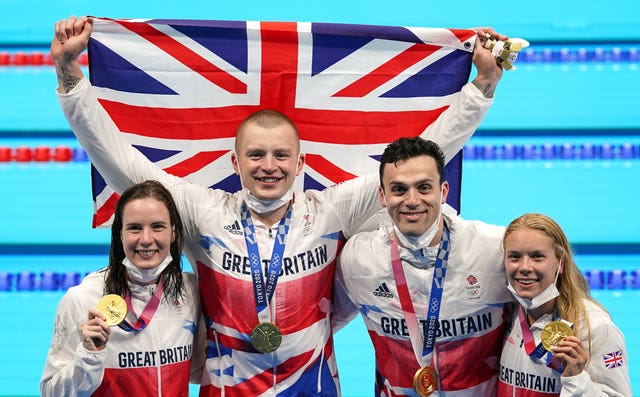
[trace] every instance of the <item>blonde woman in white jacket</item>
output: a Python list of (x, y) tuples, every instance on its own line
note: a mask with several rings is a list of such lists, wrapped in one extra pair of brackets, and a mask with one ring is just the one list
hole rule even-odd
[(504, 345), (501, 357), (498, 396), (548, 397), (553, 396), (631, 396), (627, 354), (623, 335), (613, 322), (608, 312), (590, 296), (588, 284), (573, 259), (568, 239), (558, 224), (547, 216), (539, 214), (526, 214), (511, 222), (504, 235), (505, 267), (510, 290), (520, 303), (513, 318), (512, 326)]

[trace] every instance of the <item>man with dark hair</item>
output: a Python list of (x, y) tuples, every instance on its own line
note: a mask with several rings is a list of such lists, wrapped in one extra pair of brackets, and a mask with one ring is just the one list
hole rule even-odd
[(512, 300), (507, 289), (500, 244), (504, 228), (475, 221), (462, 220), (445, 202), (448, 192), (448, 182), (443, 179), (444, 155), (436, 143), (418, 138), (400, 138), (388, 146), (381, 158), (379, 198), (390, 218), (383, 220), (378, 231), (358, 233), (348, 240), (340, 256), (336, 277), (335, 302), (340, 309), (334, 319), (335, 330), (360, 311), (374, 346), (376, 361), (376, 396), (425, 396), (437, 390), (439, 396), (494, 396), (496, 392), (497, 368), (501, 346), (507, 303)]

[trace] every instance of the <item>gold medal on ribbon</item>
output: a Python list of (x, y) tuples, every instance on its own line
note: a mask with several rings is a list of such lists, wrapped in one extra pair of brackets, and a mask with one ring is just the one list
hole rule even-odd
[(279, 329), (275, 324), (268, 322), (263, 322), (255, 326), (250, 335), (251, 342), (255, 349), (262, 353), (269, 353), (278, 349), (282, 341), (282, 335)]
[(571, 327), (565, 323), (561, 321), (552, 321), (545, 326), (542, 331), (541, 336), (541, 342), (543, 346), (547, 351), (551, 351), (553, 347), (560, 343), (563, 339), (569, 336), (572, 336), (573, 334)]
[(432, 366), (428, 366), (419, 369), (414, 376), (413, 382), (413, 386), (414, 390), (419, 396), (426, 397), (430, 395), (435, 391), (437, 383), (436, 374), (435, 370)]
[(97, 310), (105, 316), (107, 325), (112, 326), (120, 324), (125, 319), (127, 312), (127, 305), (125, 301), (121, 296), (114, 294), (108, 294), (101, 298), (97, 305)]

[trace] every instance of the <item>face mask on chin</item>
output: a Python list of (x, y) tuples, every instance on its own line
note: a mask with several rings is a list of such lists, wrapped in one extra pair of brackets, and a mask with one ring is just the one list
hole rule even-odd
[[(437, 217), (431, 226), (422, 234), (418, 236), (410, 236), (405, 234), (400, 231), (395, 223), (393, 225), (393, 229), (397, 238), (402, 246), (412, 251), (416, 251), (421, 249), (428, 248), (440, 229), (440, 223), (442, 215), (442, 211), (441, 210)], [(383, 192), (383, 199), (385, 206), (387, 206), (386, 197)], [(442, 193), (441, 191), (440, 201), (442, 202)]]
[(546, 303), (559, 296), (559, 292), (556, 286), (562, 263), (561, 261), (555, 276), (554, 282), (548, 286), (545, 290), (531, 299), (523, 298), (519, 296), (519, 295), (509, 281), (507, 288), (524, 309), (528, 311), (537, 309)]
[(439, 230), (441, 213), (426, 232), (419, 236), (411, 236), (403, 234), (397, 227), (394, 223), (393, 227), (395, 234), (403, 247), (413, 251), (419, 250), (424, 248), (428, 248), (433, 240), (437, 234)]
[[(250, 192), (248, 188), (245, 187), (240, 171), (238, 173), (242, 187), (241, 196), (249, 208), (259, 214), (261, 214), (274, 211), (289, 203), (293, 198), (293, 185), (289, 189), (282, 197), (271, 200), (258, 198)], [(240, 170), (239, 164), (236, 155), (236, 167)], [(300, 155), (297, 160), (300, 161)]]
[(172, 255), (168, 255), (159, 265), (152, 268), (146, 268), (142, 269), (137, 267), (126, 257), (123, 259), (122, 263), (126, 268), (130, 278), (133, 282), (144, 285), (148, 284), (158, 279), (164, 269), (171, 263), (172, 259)]
[(259, 214), (265, 213), (277, 210), (284, 205), (289, 203), (293, 197), (293, 188), (290, 188), (282, 197), (272, 200), (260, 199), (254, 196), (247, 188), (243, 188), (242, 193), (242, 197), (248, 207), (254, 211)]

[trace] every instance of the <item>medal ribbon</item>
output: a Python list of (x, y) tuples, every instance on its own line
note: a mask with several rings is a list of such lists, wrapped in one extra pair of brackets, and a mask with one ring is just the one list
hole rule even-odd
[(244, 201), (242, 207), (242, 215), (241, 219), (244, 231), (245, 241), (250, 261), (250, 265), (255, 299), (258, 318), (260, 322), (270, 322), (271, 316), (269, 305), (274, 293), (281, 268), (286, 239), (291, 221), (292, 211), (292, 205), (289, 206), (285, 215), (279, 223), (268, 269), (266, 280), (264, 280), (259, 250), (256, 238), (254, 225), (251, 218), (251, 215)]
[[(446, 269), (448, 260), (450, 236), (448, 229), (445, 224), (442, 235), (436, 258), (427, 315), (427, 323), (422, 332), (423, 339), (420, 341), (420, 330), (403, 268), (399, 253), (397, 240), (393, 238), (391, 244), (391, 259), (393, 272), (397, 290), (412, 345), (417, 359), (421, 366), (425, 366), (427, 361), (431, 360), (424, 360), (431, 355), (434, 349), (436, 331), (437, 327), (443, 290), (443, 284), (446, 273)], [(419, 353), (419, 348), (422, 344), (422, 354)]]
[[(522, 307), (521, 305), (519, 308), (519, 320), (523, 336), (523, 343), (526, 353), (532, 358), (538, 359), (542, 357), (546, 354), (545, 361), (546, 366), (561, 374), (564, 369), (563, 363), (558, 359), (553, 357), (552, 353), (547, 351), (541, 343), (536, 346), (534, 339)], [(554, 316), (552, 316), (552, 320), (557, 320), (557, 313), (554, 309)]]
[[(143, 330), (150, 322), (158, 307), (163, 294), (163, 283), (162, 278), (159, 279), (156, 290), (138, 318), (135, 324), (132, 325), (125, 320), (120, 323), (119, 327), (128, 332), (138, 332)], [(137, 316), (132, 306), (130, 293), (126, 293), (125, 299), (127, 306), (128, 312), (136, 316)]]

